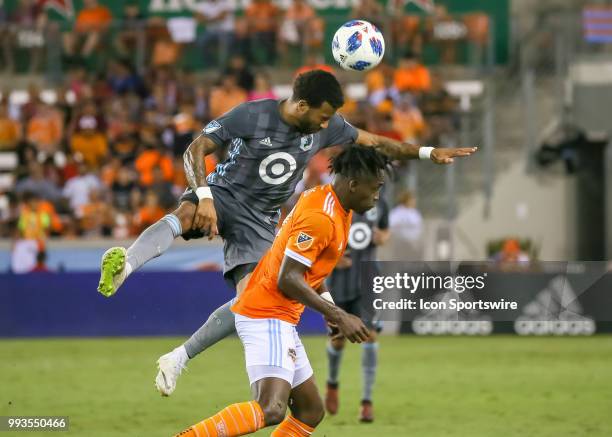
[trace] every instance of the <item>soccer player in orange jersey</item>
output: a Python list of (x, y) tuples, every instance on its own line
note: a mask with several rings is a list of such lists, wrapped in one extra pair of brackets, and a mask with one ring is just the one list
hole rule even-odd
[[(360, 343), (369, 339), (369, 331), (359, 317), (349, 314), (321, 296), (326, 290), (324, 280), (333, 270), (346, 248), (353, 210), (361, 214), (372, 208), (378, 199), (387, 163), (386, 158), (371, 149), (354, 146), (346, 149), (332, 161), (332, 170), (335, 176), (331, 184), (316, 187), (303, 193), (295, 207), (285, 220), (272, 246), (258, 264), (245, 290), (231, 308), (235, 315), (236, 328), (245, 350), (246, 367), (255, 400), (231, 405), (215, 415), (196, 424), (179, 434), (183, 437), (210, 436), (232, 437), (251, 433), (268, 426), (278, 425), (271, 435), (275, 437), (292, 437), (309, 436), (324, 417), (324, 408), (315, 383), (311, 365), (295, 328), (306, 305), (319, 312), (349, 341)], [(291, 414), (286, 417), (286, 410), (291, 398)]]

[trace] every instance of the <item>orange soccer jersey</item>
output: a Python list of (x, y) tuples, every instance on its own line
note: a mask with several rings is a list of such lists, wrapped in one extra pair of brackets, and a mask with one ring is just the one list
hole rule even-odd
[(287, 256), (309, 267), (304, 279), (312, 288), (317, 289), (332, 271), (345, 250), (351, 221), (351, 213), (344, 210), (330, 185), (316, 187), (303, 193), (294, 209), (286, 218), (272, 246), (261, 260), (252, 275), (246, 289), (231, 309), (236, 313), (252, 318), (276, 318), (292, 324), (297, 324), (304, 309), (304, 305), (284, 295), (277, 287), (278, 275), (283, 258)]

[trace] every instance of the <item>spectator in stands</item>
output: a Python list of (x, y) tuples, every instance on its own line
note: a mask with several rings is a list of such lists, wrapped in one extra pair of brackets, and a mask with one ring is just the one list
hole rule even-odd
[(391, 114), (387, 113), (383, 113), (375, 111), (372, 116), (370, 125), (368, 126), (368, 130), (378, 135), (394, 139), (398, 141), (402, 141), (401, 133), (397, 131), (396, 127), (392, 124), (392, 118)]
[(173, 155), (176, 157), (182, 156), (198, 131), (199, 124), (196, 121), (193, 116), (194, 112), (193, 104), (185, 103), (180, 106), (179, 111), (172, 119), (172, 133), (173, 137), (171, 145), (173, 151)]
[(420, 143), (420, 140), (425, 136), (427, 127), (424, 119), (414, 97), (408, 93), (401, 96), (399, 103), (392, 108), (392, 125), (395, 131), (399, 133), (401, 141), (413, 143)]
[(99, 129), (97, 119), (92, 115), (84, 115), (78, 119), (77, 129), (72, 136), (70, 140), (70, 145), (72, 153), (78, 153), (82, 155), (84, 161), (90, 168), (95, 169), (100, 168), (108, 153), (108, 142), (103, 132)]
[(380, 75), (380, 79), (382, 79), (382, 83), (377, 85), (376, 89), (370, 92), (368, 97), (368, 101), (372, 108), (379, 113), (387, 114), (391, 113), (395, 105), (399, 104), (401, 97), (401, 95), (394, 82), (394, 76), (383, 70), (383, 71)]
[(123, 7), (123, 15), (119, 22), (119, 27), (114, 41), (114, 45), (118, 52), (123, 57), (127, 57), (139, 50), (144, 49), (146, 34), (146, 18), (144, 14), (141, 10), (136, 0), (128, 0)]
[(138, 197), (138, 187), (134, 180), (133, 174), (128, 167), (122, 166), (119, 170), (116, 178), (111, 187), (112, 199), (113, 207), (120, 212), (127, 212), (134, 211)]
[(268, 74), (260, 70), (255, 76), (255, 86), (253, 90), (248, 93), (248, 100), (250, 101), (262, 99), (276, 99), (277, 97), (273, 90)]
[(386, 58), (383, 58), (380, 64), (373, 69), (367, 72), (365, 76), (365, 82), (367, 89), (368, 96), (375, 92), (383, 90), (386, 88), (386, 83), (390, 82), (393, 83), (395, 69), (388, 63)]
[(324, 57), (320, 54), (309, 53), (306, 57), (303, 65), (299, 68), (298, 68), (294, 74), (294, 78), (306, 72), (314, 70), (322, 70), (330, 73), (335, 74), (335, 72), (333, 68), (325, 63)]
[(214, 119), (220, 116), (239, 104), (247, 101), (247, 95), (246, 91), (237, 85), (237, 78), (233, 75), (226, 75), (221, 78), (221, 86), (215, 87), (212, 89), (210, 97), (210, 117)]
[(367, 117), (365, 105), (356, 99), (352, 97), (350, 93), (348, 92), (345, 84), (343, 84), (344, 104), (340, 109), (339, 107), (338, 113), (341, 115), (354, 126), (359, 128), (361, 127), (365, 127), (365, 122)]
[(435, 144), (441, 144), (441, 136), (452, 134), (456, 129), (459, 123), (458, 116), (458, 101), (446, 91), (443, 81), (439, 74), (431, 74), (431, 90), (421, 96), (420, 103), (420, 107), (430, 129), (430, 134), (429, 141)]
[(59, 201), (62, 193), (55, 183), (45, 177), (43, 167), (38, 161), (30, 161), (28, 164), (28, 175), (16, 183), (15, 192), (18, 194), (29, 192), (38, 198), (41, 198), (49, 201), (55, 203)]
[(22, 127), (19, 121), (10, 117), (8, 110), (8, 104), (5, 100), (0, 103), (0, 151), (7, 150), (14, 150), (22, 137)]
[(69, 206), (74, 216), (79, 217), (83, 206), (89, 203), (91, 191), (102, 189), (102, 184), (98, 177), (93, 172), (89, 171), (85, 162), (80, 162), (78, 167), (79, 173), (78, 175), (68, 180), (63, 189), (63, 195), (68, 201)]
[(376, 0), (358, 0), (355, 4), (350, 14), (350, 18), (357, 20), (361, 19), (366, 20), (378, 27), (378, 28), (383, 29), (383, 25), (385, 22), (385, 15), (384, 6)]
[(169, 210), (176, 205), (177, 199), (173, 192), (173, 186), (172, 182), (165, 179), (162, 170), (158, 167), (153, 168), (153, 181), (149, 188), (149, 190), (154, 192), (158, 199), (159, 205), (165, 210)]
[[(221, 66), (226, 65), (227, 60), (232, 48), (234, 42), (235, 26), (234, 12), (230, 0), (205, 0), (194, 4), (193, 9), (196, 18), (199, 23), (204, 26), (204, 30), (198, 38), (198, 41), (203, 50), (204, 57), (208, 66), (216, 65)], [(217, 53), (217, 60), (216, 64), (210, 61), (214, 58), (211, 49), (212, 44), (218, 48)]]
[(435, 6), (434, 13), (425, 20), (425, 35), (427, 41), (439, 49), (441, 63), (446, 64), (452, 64), (456, 62), (457, 54), (458, 42), (466, 37), (467, 33), (467, 29), (464, 23), (457, 20), (451, 16), (446, 6), (439, 4)]
[(276, 59), (276, 43), (278, 29), (280, 18), (280, 9), (270, 0), (253, 0), (247, 8), (245, 12), (249, 42), (249, 51), (251, 59), (260, 65), (273, 65)]
[(402, 254), (402, 259), (411, 260), (422, 260), (423, 248), (423, 219), (421, 214), (416, 207), (416, 200), (413, 194), (407, 190), (398, 194), (398, 204), (390, 211), (389, 218), (389, 225), (391, 233), (393, 236), (393, 252)]
[(76, 215), (79, 220), (79, 227), (81, 235), (90, 236), (110, 236), (113, 222), (113, 212), (111, 206), (102, 198), (98, 189), (94, 189), (89, 192), (89, 199), (87, 203), (81, 205)]
[(237, 82), (238, 86), (249, 92), (253, 89), (254, 85), (254, 75), (251, 71), (247, 65), (247, 61), (245, 57), (240, 55), (235, 55), (231, 57), (228, 67), (223, 71), (223, 76), (233, 75), (237, 78)]
[(407, 14), (405, 13), (406, 0), (389, 0), (387, 3), (387, 13), (390, 18), (390, 31), (386, 35), (393, 46), (402, 49), (407, 49), (415, 53), (422, 54), (423, 34), (421, 27), (421, 18), (419, 15)]
[(9, 64), (9, 70), (14, 69), (14, 62), (12, 58), (12, 48), (24, 49), (28, 50), (29, 69), (32, 73), (39, 69), (45, 43), (45, 28), (47, 24), (47, 17), (41, 2), (37, 0), (19, 0), (16, 7), (9, 16), (8, 20), (11, 26), (5, 36), (10, 51), (7, 57)]
[(203, 122), (208, 117), (209, 107), (209, 88), (201, 84), (197, 84), (194, 89), (194, 116), (199, 122)]
[(73, 31), (64, 34), (64, 50), (68, 56), (74, 56), (78, 53), (84, 57), (89, 57), (99, 46), (106, 34), (112, 22), (112, 15), (109, 9), (105, 6), (99, 4), (97, 0), (84, 0), (84, 7), (77, 15)]
[(163, 208), (160, 207), (158, 198), (155, 192), (151, 191), (146, 191), (144, 205), (140, 208), (135, 218), (135, 230), (134, 234), (139, 234), (144, 229), (160, 220), (164, 216), (165, 212)]
[(44, 243), (50, 233), (51, 227), (51, 217), (48, 211), (41, 207), (41, 197), (35, 193), (30, 191), (25, 191), (22, 196), (22, 202), (18, 222), (18, 227), (20, 238), (28, 240), (34, 240), (38, 242), (40, 246), (44, 246)]
[(415, 94), (420, 94), (429, 91), (431, 87), (431, 81), (429, 69), (419, 62), (418, 56), (411, 52), (406, 52), (402, 57), (394, 74), (394, 79), (395, 87), (401, 92), (409, 92)]
[(116, 61), (111, 62), (109, 69), (108, 83), (113, 93), (120, 95), (131, 93), (135, 94), (141, 97), (145, 97), (148, 94), (144, 83), (140, 76), (136, 72), (131, 62), (126, 59), (121, 59)]
[(519, 240), (515, 238), (507, 238), (503, 243), (500, 251), (492, 256), (494, 261), (503, 267), (511, 267), (514, 265), (524, 263), (526, 264), (530, 262), (530, 257), (521, 247)]
[(49, 104), (40, 102), (36, 107), (34, 115), (27, 123), (27, 132), (26, 137), (29, 142), (36, 147), (37, 151), (43, 153), (47, 156), (52, 156), (58, 151), (63, 135), (64, 128), (62, 115), (59, 111)]
[(284, 60), (290, 65), (296, 65), (310, 50), (320, 49), (324, 35), (324, 21), (319, 17), (317, 17), (315, 10), (304, 0), (294, 0), (285, 12), (284, 17), (279, 32), (280, 52)]
[(76, 101), (79, 102), (86, 98), (91, 93), (90, 88), (91, 88), (87, 77), (87, 71), (84, 64), (81, 62), (74, 61), (68, 64), (68, 75), (67, 88), (74, 93)]
[(142, 188), (149, 188), (154, 181), (153, 173), (155, 168), (161, 169), (164, 180), (169, 181), (173, 180), (173, 174), (174, 170), (173, 161), (161, 148), (161, 146), (149, 143), (136, 159), (134, 165), (139, 174), (139, 183)]

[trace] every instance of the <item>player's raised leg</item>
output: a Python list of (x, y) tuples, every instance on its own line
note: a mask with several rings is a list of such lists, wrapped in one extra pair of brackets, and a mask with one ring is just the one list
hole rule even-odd
[[(155, 382), (157, 390), (164, 396), (170, 396), (175, 389), (178, 378), (186, 367), (189, 360), (226, 337), (236, 332), (234, 313), (230, 310), (233, 300), (214, 310), (207, 320), (186, 342), (158, 359), (158, 371)], [(239, 265), (233, 273), (232, 277), (238, 282), (236, 288), (238, 297), (247, 284), (255, 265)]]
[(195, 204), (184, 200), (176, 210), (161, 219), (146, 229), (128, 249), (121, 247), (113, 247), (106, 251), (101, 262), (101, 275), (97, 291), (108, 297), (114, 294), (130, 274), (152, 259), (158, 257), (170, 247), (175, 238), (183, 234), (183, 229), (190, 230), (196, 208)]

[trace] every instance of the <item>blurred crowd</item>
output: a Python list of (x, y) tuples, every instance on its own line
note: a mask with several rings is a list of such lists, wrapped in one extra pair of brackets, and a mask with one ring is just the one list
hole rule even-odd
[[(73, 34), (64, 35), (65, 51), (73, 56), (65, 64), (67, 69), (62, 84), (44, 93), (36, 84), (30, 84), (25, 100), (11, 99), (10, 83), (0, 83), (0, 237), (29, 242), (22, 249), (44, 254), (46, 238), (133, 237), (175, 208), (178, 198), (186, 187), (181, 155), (205, 124), (242, 102), (264, 98), (277, 98), (274, 86), (290, 83), (274, 83), (274, 71), (261, 66), (247, 51), (230, 49), (222, 55), (223, 46), (240, 47), (239, 40), (234, 33), (223, 43), (224, 33), (216, 31), (205, 38), (215, 38), (216, 55), (228, 56), (223, 67), (206, 76), (171, 62), (153, 62), (141, 73), (125, 55), (129, 53), (136, 37), (130, 32), (135, 29), (126, 17), (124, 33), (118, 33), (114, 55), (106, 61), (104, 71), (93, 69), (83, 58), (100, 40), (103, 13), (90, 11), (89, 23)], [(441, 144), (457, 130), (457, 101), (446, 92), (442, 78), (421, 62), (418, 46), (407, 40), (397, 62), (384, 62), (363, 76), (366, 98), (355, 99), (350, 92), (346, 92), (346, 102), (339, 112), (357, 127), (400, 140), (420, 143)], [(295, 28), (290, 31), (286, 20), (278, 32), (299, 32), (295, 41), (305, 41), (299, 31), (318, 39), (316, 13), (302, 0), (296, 0), (284, 14), (294, 21)], [(327, 182), (329, 149), (315, 157), (305, 173), (300, 189)], [(280, 14), (268, 0), (255, 0), (243, 19), (251, 16), (261, 26), (266, 26), (264, 16)], [(267, 56), (290, 57), (291, 45), (268, 44), (279, 36), (266, 36), (266, 27), (260, 27), (256, 37), (261, 47), (275, 47)], [(293, 76), (316, 67), (334, 72), (334, 67), (326, 64), (316, 51), (308, 52), (297, 69), (290, 69)], [(203, 7), (197, 18), (203, 21), (209, 12), (203, 5), (218, 4), (220, 28), (237, 29), (234, 17), (225, 15), (224, 0), (197, 3)], [(208, 171), (225, 158), (227, 150), (219, 150), (204, 160)], [(126, 3), (125, 14), (140, 23), (141, 13), (135, 4)], [(354, 16), (373, 16), (380, 11), (355, 9)], [(92, 0), (86, 0), (86, 8), (102, 11), (105, 7)], [(399, 199), (399, 206), (409, 203), (415, 212), (414, 198), (407, 202), (405, 196)], [(375, 5), (365, 0), (360, 8)], [(305, 30), (301, 22), (314, 26)], [(279, 41), (290, 41), (286, 34)], [(159, 55), (152, 48), (152, 59)]]
[[(349, 19), (367, 20), (378, 26), (385, 35), (387, 50), (394, 60), (406, 50), (422, 53), (426, 45), (435, 50), (441, 63), (452, 64), (458, 61), (460, 47), (466, 43), (470, 46), (471, 57), (483, 55), (491, 34), (489, 17), (485, 13), (473, 12), (459, 16), (451, 14), (444, 5), (435, 5), (427, 16), (407, 13), (408, 0), (388, 0), (385, 5), (377, 0), (359, 0), (345, 16), (322, 15), (306, 0), (292, 0), (284, 10), (271, 0), (252, 0), (246, 9), (237, 13), (232, 0), (203, 0), (191, 3), (190, 9), (179, 17), (163, 17), (142, 9), (137, 0), (122, 2), (122, 8), (113, 12), (103, 1), (85, 0), (73, 19), (58, 21), (48, 19), (46, 6), (67, 7), (71, 2), (52, 2), (37, 0), (16, 0), (16, 7), (9, 9), (6, 1), (0, 1), (0, 70), (12, 71), (23, 70), (16, 61), (17, 54), (27, 52), (27, 67), (32, 71), (40, 70), (46, 58), (58, 57), (58, 64), (65, 65), (77, 61), (84, 62), (100, 71), (105, 70), (107, 60), (117, 56), (134, 58), (140, 71), (146, 67), (172, 66), (179, 63), (218, 68), (225, 65), (232, 55), (239, 54), (252, 65), (276, 65), (297, 67), (309, 55), (321, 56), (324, 52), (326, 33), (328, 38), (333, 29)], [(195, 52), (201, 62), (190, 62)]]

